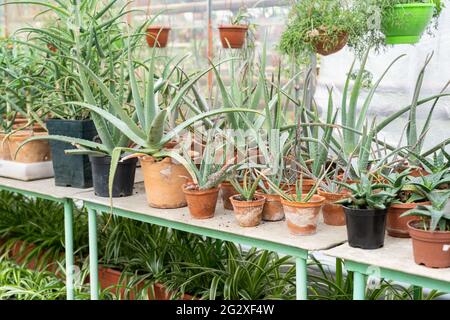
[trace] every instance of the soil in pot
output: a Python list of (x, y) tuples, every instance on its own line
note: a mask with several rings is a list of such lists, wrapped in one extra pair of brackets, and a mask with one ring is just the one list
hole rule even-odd
[(16, 155), (16, 150), (17, 152), (19, 146), (26, 140), (31, 137), (36, 136), (40, 136), (49, 135), (46, 133), (40, 133), (27, 130), (22, 130), (24, 131), (19, 131), (9, 136), (9, 146), (11, 159), (14, 161), (24, 163), (31, 163), (47, 161), (51, 161), (51, 154), (49, 142), (46, 140), (36, 140), (26, 144), (21, 148)]
[(221, 195), (224, 209), (229, 210), (233, 210), (233, 206), (231, 202), (230, 198), (238, 193), (231, 183), (229, 182), (223, 182), (220, 189), (221, 191)]
[(9, 140), (7, 137), (5, 140), (6, 134), (2, 133), (0, 133), (0, 160), (11, 160), (10, 148), (9, 147)]
[(146, 41), (150, 48), (164, 48), (167, 46), (168, 40), (169, 35), (171, 28), (162, 26), (151, 26), (147, 28), (147, 30)]
[(343, 32), (339, 34), (338, 39), (336, 43), (331, 43), (331, 39), (326, 34), (321, 32), (317, 40), (314, 41), (314, 45), (316, 52), (324, 56), (327, 56), (336, 53), (345, 47), (348, 41), (349, 36), (348, 33)]
[(384, 15), (382, 19), (382, 32), (386, 35), (385, 44), (414, 44), (420, 41), (422, 35), (426, 29), (432, 18), (434, 13), (434, 3), (411, 3), (409, 4), (401, 4), (395, 5), (393, 10), (389, 11), (388, 15)]
[(240, 195), (235, 195), (229, 198), (233, 206), (235, 216), (238, 223), (241, 227), (253, 227), (257, 226), (261, 223), (262, 219), (262, 214), (264, 206), (266, 200), (264, 196), (260, 195), (255, 195), (254, 200), (250, 201), (246, 201), (242, 199)]
[(183, 165), (173, 163), (172, 158), (165, 158), (160, 161), (156, 161), (153, 157), (147, 156), (140, 158), (140, 160), (144, 177), (144, 181), (147, 199), (150, 206), (156, 208), (176, 208), (185, 207), (187, 203), (185, 195), (183, 191), (182, 186), (186, 183), (190, 176), (189, 174)]
[(415, 208), (419, 205), (430, 205), (430, 202), (425, 202), (421, 203), (394, 203), (389, 207), (387, 215), (387, 222), (386, 227), (388, 235), (393, 237), (404, 238), (410, 238), (409, 232), (408, 223), (413, 220), (417, 220), (417, 217), (413, 216), (401, 217), (400, 216), (407, 211)]
[(266, 199), (263, 210), (262, 217), (263, 220), (273, 222), (283, 220), (285, 216), (283, 207), (281, 203), (281, 197), (278, 195), (262, 193), (257, 193), (263, 195)]
[(325, 199), (324, 197), (318, 195), (314, 195), (309, 202), (294, 202), (281, 199), (282, 204), (285, 212), (287, 225), (291, 233), (295, 235), (311, 235), (317, 233), (317, 226), (319, 218), (321, 208)]
[(382, 210), (376, 209), (357, 209), (346, 207), (343, 208), (346, 215), (346, 222), (349, 246), (364, 249), (377, 249), (383, 247), (384, 243), (387, 211), (387, 209)]
[(436, 231), (432, 232), (423, 230), (420, 226), (421, 222), (417, 220), (413, 220), (408, 223), (409, 230), (413, 245), (414, 259), (417, 264), (433, 268), (446, 268), (450, 267), (450, 250), (445, 250), (446, 246), (450, 245), (450, 231)]
[[(118, 165), (115, 174), (112, 192), (112, 198), (131, 196), (133, 192), (137, 159), (136, 158), (132, 158), (118, 163)], [(93, 182), (95, 195), (101, 197), (109, 197), (109, 190), (108, 186), (109, 182), (109, 177), (111, 162), (111, 157), (107, 156), (103, 157), (88, 156), (91, 162)]]
[(221, 25), (218, 27), (220, 35), (220, 38), (223, 48), (227, 49), (230, 48), (234, 49), (238, 49), (242, 48), (245, 42), (246, 36), (248, 29), (248, 25)]
[(333, 226), (342, 226), (346, 225), (345, 213), (342, 205), (334, 203), (347, 197), (347, 193), (334, 193), (326, 192), (322, 189), (318, 189), (318, 194), (324, 197), (325, 201), (323, 205), (322, 210), (324, 221), (325, 224)]
[(194, 219), (208, 219), (214, 216), (216, 206), (219, 192), (219, 187), (215, 188), (206, 190), (199, 190), (197, 185), (193, 184), (184, 184), (183, 187), (183, 191), (185, 195), (187, 202), (188, 207), (191, 215)]
[[(53, 166), (55, 177), (55, 185), (58, 186), (78, 188), (89, 188), (93, 186), (92, 177), (92, 171), (88, 155), (66, 155), (64, 151), (75, 147), (70, 144), (58, 141), (49, 141), (51, 149), (51, 153), (53, 161)], [(47, 121), (47, 127), (50, 135), (58, 135), (82, 139), (92, 141), (97, 134), (93, 120), (67, 120), (51, 119)]]

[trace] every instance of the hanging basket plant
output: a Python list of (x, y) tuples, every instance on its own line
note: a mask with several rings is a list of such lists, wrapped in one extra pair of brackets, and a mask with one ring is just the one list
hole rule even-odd
[(169, 27), (162, 26), (158, 26), (154, 25), (156, 26), (148, 26), (147, 31), (146, 40), (150, 48), (164, 48), (167, 46), (169, 35), (171, 28)]
[(349, 43), (361, 43), (366, 31), (364, 24), (366, 21), (366, 14), (361, 6), (353, 6), (341, 0), (305, 0), (296, 5), (292, 8), (287, 26), (281, 37), (279, 48), (283, 53), (299, 58), (307, 59), (312, 54), (317, 53), (323, 55), (329, 55), (338, 52)]
[[(440, 5), (436, 6), (433, 1), (406, 1), (399, 0), (395, 1), (389, 1), (389, 3), (382, 6), (383, 13), (381, 29), (385, 37), (385, 44), (414, 44), (419, 42), (423, 34), (429, 26), (433, 18), (438, 16), (441, 9)], [(383, 0), (383, 5), (385, 1)]]

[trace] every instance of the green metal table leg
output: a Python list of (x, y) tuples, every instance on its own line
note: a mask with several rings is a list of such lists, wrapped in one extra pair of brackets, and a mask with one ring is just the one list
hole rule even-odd
[(99, 298), (98, 268), (98, 263), (97, 240), (97, 212), (92, 209), (88, 209), (89, 238), (89, 253), (90, 275), (90, 286), (91, 300), (98, 300)]
[(74, 263), (73, 240), (73, 202), (67, 198), (64, 203), (64, 214), (65, 236), (65, 264), (66, 272), (66, 288), (67, 300), (74, 300)]
[(364, 274), (354, 271), (354, 281), (353, 286), (354, 284), (353, 293), (353, 300), (365, 300), (365, 298), (366, 278)]
[(307, 300), (307, 259), (298, 257), (296, 259), (296, 296), (297, 300)]
[(417, 286), (413, 286), (414, 301), (415, 300), (422, 300), (423, 298), (423, 291), (421, 287)]

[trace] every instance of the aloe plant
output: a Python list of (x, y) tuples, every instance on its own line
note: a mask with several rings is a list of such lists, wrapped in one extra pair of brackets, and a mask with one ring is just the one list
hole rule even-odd
[(260, 182), (262, 177), (261, 175), (253, 176), (254, 170), (249, 169), (245, 171), (242, 181), (241, 183), (236, 177), (229, 179), (229, 181), (233, 186), (240, 196), (243, 201), (251, 201), (255, 200), (255, 194), (257, 190), (259, 182)]

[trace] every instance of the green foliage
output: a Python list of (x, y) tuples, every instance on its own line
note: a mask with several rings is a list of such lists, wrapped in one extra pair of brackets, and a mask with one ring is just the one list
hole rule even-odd
[(246, 170), (244, 174), (241, 183), (236, 176), (232, 177), (229, 181), (240, 195), (241, 199), (245, 201), (253, 201), (255, 198), (255, 194), (257, 190), (259, 182), (261, 181), (262, 177), (260, 174), (255, 177), (251, 170)]

